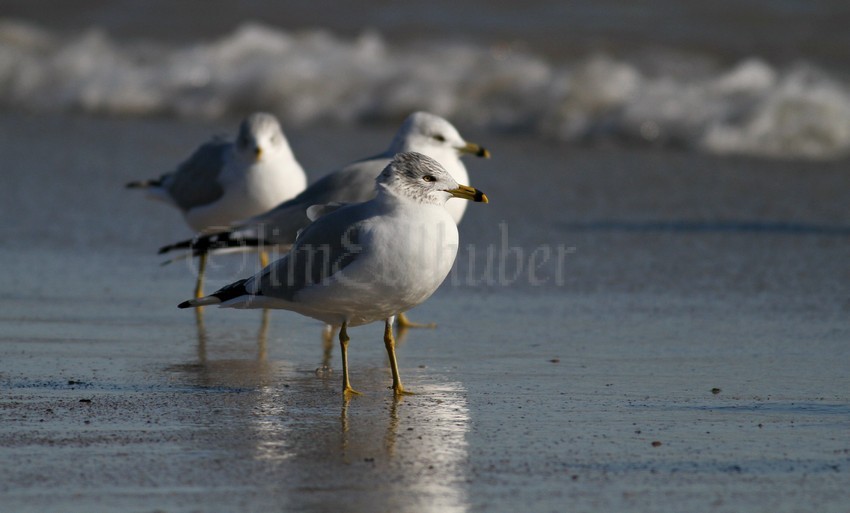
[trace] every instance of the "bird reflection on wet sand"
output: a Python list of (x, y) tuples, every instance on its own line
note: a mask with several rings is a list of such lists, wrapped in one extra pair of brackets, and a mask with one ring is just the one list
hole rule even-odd
[[(197, 358), (199, 363), (203, 364), (207, 362), (207, 353), (208, 333), (204, 321), (204, 309), (200, 308), (195, 310), (195, 320), (197, 335)], [(269, 309), (263, 309), (261, 315), (261, 321), (257, 336), (257, 361), (264, 361), (267, 357), (267, 347), (269, 328)]]
[[(299, 503), (288, 505), (296, 510), (324, 510), (367, 509), (370, 504), (384, 504), (389, 510), (443, 511), (462, 510), (468, 499), (465, 482), (470, 415), (464, 387), (456, 382), (429, 383), (417, 370), (407, 371), (420, 394), (409, 396), (389, 396), (383, 392), (388, 369), (382, 365), (366, 369), (361, 378), (365, 395), (349, 398), (339, 398), (337, 376), (319, 376), (309, 368), (300, 369), (284, 361), (267, 360), (208, 360), (204, 363), (172, 367), (176, 379), (218, 397), (215, 403), (227, 405), (214, 411), (197, 409), (190, 443), (197, 445), (195, 451), (218, 445), (231, 454), (226, 459), (243, 461), (251, 474), (264, 475), (274, 471), (276, 485), (293, 490), (312, 490), (309, 494), (290, 494)], [(395, 477), (380, 490), (362, 480), (363, 472), (378, 471)]]

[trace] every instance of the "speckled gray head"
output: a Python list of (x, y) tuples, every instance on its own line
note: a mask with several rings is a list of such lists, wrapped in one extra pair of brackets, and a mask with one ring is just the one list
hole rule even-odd
[(425, 155), (414, 152), (403, 152), (395, 155), (390, 163), (376, 179), (378, 190), (386, 193), (404, 196), (419, 202), (442, 205), (452, 197), (487, 203), (488, 199), (484, 193), (472, 187), (457, 183), (451, 175), (435, 160)]

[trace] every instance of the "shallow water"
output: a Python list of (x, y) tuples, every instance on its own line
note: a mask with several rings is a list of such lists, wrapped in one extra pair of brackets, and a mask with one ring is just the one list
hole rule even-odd
[[(193, 277), (185, 262), (162, 267), (154, 249), (189, 234), (176, 213), (121, 188), (125, 181), (165, 171), (212, 131), (230, 131), (228, 123), (9, 115), (0, 120), (0, 152), (9, 165), (3, 171), (0, 324), (0, 502), (10, 511), (518, 511), (845, 511), (850, 497), (850, 384), (847, 380), (850, 282), (846, 163), (777, 162), (647, 150), (593, 150), (478, 133), (465, 134), (493, 151), (494, 159), (468, 162), (473, 183), (488, 193), (490, 205), (471, 205), (460, 228), (462, 247), (457, 271), (433, 298), (410, 313), (413, 319), (438, 322), (438, 329), (407, 331), (398, 348), (402, 378), (416, 395), (393, 401), (378, 324), (350, 330), (352, 382), (364, 395), (345, 403), (339, 391), (338, 351), (323, 352), (320, 323), (289, 313), (207, 309), (200, 325), (192, 313), (174, 307), (191, 292)], [(384, 148), (390, 131), (317, 127), (287, 131), (294, 149), (313, 177), (337, 164)], [(256, 269), (254, 255), (214, 258), (209, 289)]]
[(846, 26), (850, 17), (846, 2), (831, 0), (816, 2), (697, 2), (655, 1), (650, 8), (616, 0), (589, 3), (534, 0), (517, 9), (512, 3), (477, 2), (460, 4), (441, 0), (426, 4), (373, 2), (354, 6), (318, 8), (314, 2), (257, 2), (234, 9), (232, 2), (203, 3), (204, 17), (192, 3), (163, 8), (164, 2), (80, 2), (43, 9), (38, 2), (11, 2), (0, 17), (0, 108), (46, 113), (84, 113), (217, 119), (264, 108), (282, 116), (287, 126), (323, 123), (393, 126), (413, 110), (425, 109), (444, 116), (461, 126), (579, 143), (684, 148), (711, 154), (734, 154), (789, 158), (831, 159), (850, 155), (850, 85), (847, 81), (850, 43)]

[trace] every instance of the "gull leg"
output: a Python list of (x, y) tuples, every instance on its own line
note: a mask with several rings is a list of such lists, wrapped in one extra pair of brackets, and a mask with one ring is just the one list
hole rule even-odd
[(397, 317), (397, 324), (400, 329), (414, 328), (418, 328), (433, 329), (437, 327), (435, 323), (419, 323), (410, 321), (404, 313), (400, 313)]
[(347, 352), (349, 338), (347, 334), (347, 323), (343, 322), (340, 330), (339, 337), (341, 347), (343, 378), (343, 395), (346, 396), (353, 394), (359, 395), (361, 394), (352, 388), (349, 381), (348, 363)]
[(204, 275), (207, 262), (207, 255), (208, 254), (204, 253), (199, 256), (198, 271), (195, 292), (195, 298), (199, 298), (203, 297), (203, 287)]
[(267, 251), (263, 250), (262, 249), (259, 253), (259, 261), (262, 268), (264, 268), (268, 266), (269, 262), (269, 256)]
[(389, 358), (393, 379), (393, 385), (392, 387), (396, 396), (403, 395), (412, 395), (412, 393), (405, 390), (401, 382), (395, 352), (395, 342), (392, 329), (393, 318), (391, 317), (385, 321), (384, 339), (385, 345)]

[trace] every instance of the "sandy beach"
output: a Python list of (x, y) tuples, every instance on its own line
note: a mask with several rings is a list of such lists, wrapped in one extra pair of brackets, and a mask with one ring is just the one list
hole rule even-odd
[[(727, 158), (651, 149), (586, 148), (483, 133), (465, 134), (493, 151), (494, 159), (467, 162), (474, 185), (486, 191), (492, 203), (470, 207), (462, 224), (458, 268), (433, 298), (410, 313), (415, 320), (437, 322), (438, 329), (405, 332), (399, 347), (401, 374), (415, 395), (394, 401), (378, 325), (351, 330), (351, 381), (366, 394), (347, 402), (340, 395), (338, 348), (323, 352), (321, 324), (291, 313), (206, 309), (201, 320), (175, 306), (192, 292), (193, 275), (187, 262), (162, 267), (155, 248), (190, 234), (176, 213), (121, 188), (126, 181), (166, 170), (209, 133), (228, 130), (228, 121), (214, 122), (12, 114), (0, 120), (0, 152), (5, 156), (0, 296), (0, 510), (13, 512), (184, 511), (688, 511), (845, 512), (850, 501), (850, 382), (847, 377), (850, 292), (847, 163)], [(287, 131), (312, 179), (335, 165), (385, 148), (392, 130), (317, 126)], [(209, 289), (256, 270), (255, 255), (214, 258)]]

